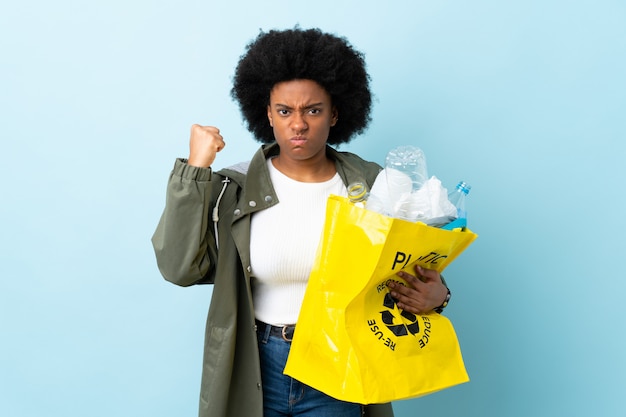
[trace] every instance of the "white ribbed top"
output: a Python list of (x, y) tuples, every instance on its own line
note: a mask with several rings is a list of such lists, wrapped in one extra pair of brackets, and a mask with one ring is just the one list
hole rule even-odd
[(251, 221), (251, 234), (250, 249), (252, 273), (253, 299), (256, 318), (264, 322), (276, 325), (291, 324), (296, 323), (323, 228), (327, 198), (331, 194), (346, 196), (347, 190), (338, 174), (328, 181), (317, 183), (305, 183), (293, 180), (276, 169), (269, 159), (268, 164), (271, 179), (280, 203), (272, 207), (253, 214)]

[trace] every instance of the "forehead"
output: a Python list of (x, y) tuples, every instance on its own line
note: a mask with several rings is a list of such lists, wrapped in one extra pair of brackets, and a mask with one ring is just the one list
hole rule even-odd
[(270, 104), (283, 104), (288, 105), (313, 103), (330, 103), (330, 96), (326, 90), (315, 81), (306, 79), (302, 80), (293, 80), (276, 83), (270, 93)]

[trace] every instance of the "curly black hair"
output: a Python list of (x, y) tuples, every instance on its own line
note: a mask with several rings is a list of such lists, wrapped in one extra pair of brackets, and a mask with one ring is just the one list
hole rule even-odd
[(338, 110), (340, 117), (336, 125), (331, 129), (327, 143), (334, 145), (349, 142), (356, 135), (365, 131), (371, 119), (372, 98), (369, 86), (370, 78), (366, 70), (364, 57), (362, 53), (354, 49), (345, 38), (323, 32), (319, 29), (301, 29), (297, 27), (293, 29), (262, 32), (248, 44), (236, 67), (231, 95), (238, 104), (249, 131), (262, 143), (272, 143), (275, 139), (267, 118), (267, 108), (272, 88), (279, 82), (301, 79), (314, 80), (329, 93), (332, 103)]

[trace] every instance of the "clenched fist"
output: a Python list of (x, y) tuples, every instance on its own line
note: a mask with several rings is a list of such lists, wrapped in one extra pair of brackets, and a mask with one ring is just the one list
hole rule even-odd
[(188, 160), (188, 164), (194, 166), (207, 168), (212, 164), (216, 157), (216, 153), (221, 151), (225, 147), (225, 143), (217, 128), (212, 126), (203, 126), (196, 124), (191, 126), (190, 143), (190, 152)]

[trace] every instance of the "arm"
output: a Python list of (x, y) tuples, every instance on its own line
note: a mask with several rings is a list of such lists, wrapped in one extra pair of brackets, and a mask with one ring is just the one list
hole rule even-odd
[(165, 279), (178, 285), (187, 286), (202, 282), (211, 282), (210, 275), (217, 252), (210, 226), (209, 210), (213, 200), (213, 189), (212, 172), (209, 166), (214, 161), (216, 153), (223, 149), (224, 143), (218, 129), (194, 125), (191, 132), (189, 161), (177, 160), (168, 182), (165, 208), (152, 239), (159, 269)]
[(210, 168), (201, 168), (190, 166), (183, 159), (178, 159), (170, 176), (167, 187), (165, 207), (155, 232), (152, 238), (152, 242), (160, 272), (166, 280), (182, 286), (188, 286), (198, 283), (208, 274), (212, 264), (211, 259), (215, 259), (216, 252), (211, 237), (211, 229), (209, 225), (209, 208), (211, 200), (211, 178), (212, 174)]

